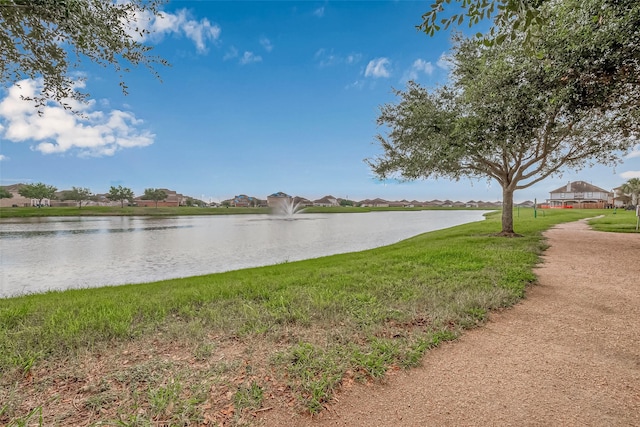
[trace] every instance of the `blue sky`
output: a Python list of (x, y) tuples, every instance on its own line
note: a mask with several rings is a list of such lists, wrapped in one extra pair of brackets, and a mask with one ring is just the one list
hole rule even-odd
[[(496, 182), (431, 180), (406, 183), (378, 182), (362, 159), (381, 153), (373, 138), (380, 131), (375, 124), (379, 106), (395, 100), (391, 88), (403, 89), (409, 78), (429, 87), (446, 83), (448, 72), (444, 58), (451, 46), (447, 31), (430, 38), (415, 29), (430, 1), (172, 1), (163, 7), (163, 20), (140, 16), (139, 22), (154, 32), (144, 42), (155, 47), (152, 52), (170, 61), (172, 67), (158, 67), (162, 82), (142, 67), (124, 75), (130, 94), (122, 95), (115, 72), (84, 62), (78, 71), (86, 78), (84, 89), (92, 95), (89, 105), (80, 106), (86, 117), (81, 120), (52, 105), (42, 117), (18, 98), (27, 90), (38, 91), (39, 81), (28, 81), (0, 92), (0, 184), (44, 182), (61, 190), (86, 186), (96, 193), (107, 192), (111, 185), (131, 187), (138, 196), (148, 187), (170, 188), (186, 195), (218, 202), (242, 193), (261, 198), (278, 191), (314, 199), (329, 195), (357, 200), (379, 197), (390, 200), (500, 200), (502, 192)], [(516, 201), (543, 199), (568, 181), (583, 180), (608, 190), (640, 174), (640, 146), (617, 168), (594, 167), (550, 178), (533, 187), (516, 193)]]

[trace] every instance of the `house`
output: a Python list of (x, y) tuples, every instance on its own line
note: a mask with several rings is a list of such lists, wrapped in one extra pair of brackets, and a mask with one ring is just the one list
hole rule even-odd
[[(157, 207), (176, 207), (186, 205), (186, 199), (183, 195), (176, 192), (176, 191), (165, 189), (158, 189), (165, 192), (168, 196), (163, 200), (157, 202)], [(145, 196), (141, 196), (134, 199), (135, 204), (140, 207), (156, 207), (156, 200), (146, 200), (141, 197)]]
[(2, 187), (10, 193), (14, 197), (4, 199), (0, 199), (0, 207), (10, 207), (14, 206), (25, 207), (32, 206), (32, 200), (19, 195), (18, 191), (25, 184), (14, 184), (12, 185)]
[(612, 206), (621, 208), (626, 206), (632, 203), (632, 197), (624, 193), (621, 189), (621, 187), (617, 187), (613, 189)]
[(367, 199), (360, 202), (360, 206), (365, 207), (389, 207), (389, 202), (385, 200), (378, 198), (372, 200), (371, 199)]
[(235, 198), (229, 200), (229, 206), (234, 207), (257, 207), (262, 205), (262, 201), (255, 197), (245, 195), (244, 193), (239, 195), (233, 197)]
[(267, 203), (268, 207), (272, 208), (276, 208), (285, 204), (289, 204), (293, 202), (293, 197), (283, 192), (277, 192), (272, 194), (267, 197)]
[(390, 201), (388, 204), (389, 207), (396, 207), (409, 208), (414, 206), (409, 201), (402, 199), (404, 200), (396, 201)]
[(546, 200), (547, 204), (550, 208), (594, 208), (601, 209), (611, 205), (613, 196), (611, 192), (591, 184), (584, 181), (569, 182), (564, 186), (550, 192), (550, 198)]
[(328, 207), (339, 206), (339, 204), (338, 200), (334, 197), (329, 195), (330, 196), (324, 196), (323, 198), (319, 199), (313, 201), (313, 206)]
[[(93, 198), (94, 200), (91, 201), (86, 205), (91, 206), (109, 206), (118, 207), (121, 205), (120, 201), (114, 200), (110, 200), (107, 193), (103, 193), (99, 194), (95, 194)], [(129, 204), (129, 200), (125, 200), (125, 204)]]
[(293, 198), (293, 203), (302, 207), (307, 207), (314, 206), (314, 202), (308, 199), (303, 197), (296, 196), (294, 197)]
[[(50, 202), (50, 207), (78, 207), (78, 202), (74, 200), (68, 200), (64, 198), (68, 190), (59, 191), (54, 193), (55, 199)], [(83, 206), (86, 206), (88, 201), (83, 201)]]

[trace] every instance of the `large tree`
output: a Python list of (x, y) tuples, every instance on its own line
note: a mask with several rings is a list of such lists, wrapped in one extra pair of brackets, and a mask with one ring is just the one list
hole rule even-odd
[(65, 105), (68, 99), (82, 100), (86, 98), (86, 94), (78, 92), (74, 72), (84, 59), (103, 66), (111, 66), (120, 77), (120, 85), (125, 93), (127, 88), (122, 75), (130, 66), (145, 65), (152, 71), (155, 64), (167, 64), (163, 59), (149, 55), (150, 47), (139, 42), (148, 31), (137, 24), (137, 19), (144, 14), (158, 14), (158, 6), (164, 0), (128, 0), (124, 1), (102, 0), (0, 0), (0, 50), (2, 58), (0, 62), (0, 78), (5, 87), (26, 78), (42, 78), (44, 82), (43, 93), (36, 100), (41, 107), (48, 99), (58, 101)]
[[(548, 0), (434, 0), (431, 4), (429, 10), (422, 15), (422, 22), (417, 25), (417, 29), (433, 36), (437, 31), (467, 22), (469, 27), (490, 20), (491, 24), (487, 33), (478, 32), (476, 36), (487, 44), (499, 43), (508, 38), (522, 37), (527, 48), (533, 45), (535, 41), (553, 34), (548, 26), (551, 21), (563, 20), (567, 26), (573, 30), (585, 25), (596, 27), (601, 27), (615, 21), (626, 21), (629, 29), (637, 28), (639, 21), (637, 0), (565, 0), (561, 2)], [(639, 35), (632, 31), (626, 33), (610, 34), (610, 38), (638, 40)], [(637, 50), (637, 43), (617, 44), (617, 52)], [(456, 4), (459, 8), (454, 8), (451, 3)], [(587, 21), (583, 20), (586, 13)]]
[(620, 187), (620, 191), (631, 198), (631, 203), (636, 206), (640, 201), (640, 178), (631, 178)]
[[(452, 24), (461, 24), (465, 21), (472, 25), (489, 18), (494, 21), (488, 32), (476, 34), (486, 44), (502, 43), (509, 40), (517, 40), (522, 43), (529, 54), (556, 70), (559, 79), (573, 88), (574, 104), (575, 108), (591, 108), (595, 105), (606, 111), (613, 104), (624, 102), (635, 106), (636, 115), (638, 110), (640, 77), (640, 6), (636, 0), (464, 0), (434, 0), (429, 11), (423, 15), (423, 22), (417, 27), (431, 36), (437, 31)], [(444, 7), (450, 3), (456, 3), (463, 8), (459, 14), (451, 5)], [(442, 19), (442, 13), (448, 8), (448, 13)]]
[(554, 68), (528, 55), (517, 41), (486, 46), (461, 38), (453, 49), (452, 85), (430, 91), (410, 81), (405, 91), (395, 91), (401, 100), (381, 107), (378, 123), (387, 129), (376, 137), (383, 151), (382, 155), (366, 161), (380, 178), (397, 177), (409, 180), (433, 177), (442, 177), (457, 180), (464, 177), (493, 179), (501, 186), (503, 195), (502, 235), (513, 235), (513, 195), (515, 191), (526, 188), (567, 167), (578, 169), (592, 162), (615, 165), (623, 152), (631, 147), (638, 132), (638, 122), (622, 107), (602, 112), (597, 108), (575, 108), (574, 87), (563, 83)]
[(50, 199), (50, 200), (55, 198), (56, 187), (39, 182), (34, 184), (27, 184), (21, 187), (17, 192), (23, 197), (31, 199), (38, 200), (37, 204), (38, 208), (42, 206), (42, 200), (45, 199)]
[(157, 208), (158, 207), (158, 203), (159, 201), (163, 201), (167, 198), (167, 194), (164, 190), (160, 189), (151, 188), (147, 188), (144, 192), (142, 199), (155, 201), (155, 207)]
[(133, 191), (129, 188), (120, 186), (117, 187), (111, 186), (109, 192), (106, 196), (109, 200), (114, 201), (121, 201), (121, 207), (124, 208), (124, 201), (126, 200), (129, 202), (133, 201), (134, 195)]
[(63, 200), (72, 200), (77, 202), (80, 209), (82, 208), (83, 202), (89, 201), (93, 195), (93, 194), (89, 188), (72, 187), (72, 189), (63, 193)]

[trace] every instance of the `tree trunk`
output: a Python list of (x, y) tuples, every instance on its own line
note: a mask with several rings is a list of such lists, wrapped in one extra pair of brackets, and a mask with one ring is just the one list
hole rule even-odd
[(520, 236), (514, 232), (513, 223), (513, 195), (514, 191), (511, 189), (503, 187), (502, 218), (502, 231), (497, 235), (502, 236), (511, 237), (515, 237)]

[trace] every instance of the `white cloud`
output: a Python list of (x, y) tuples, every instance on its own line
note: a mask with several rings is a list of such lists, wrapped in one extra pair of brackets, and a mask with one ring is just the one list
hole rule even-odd
[[(130, 33), (140, 40), (148, 38), (153, 41), (160, 42), (166, 34), (183, 35), (190, 39), (196, 46), (198, 53), (206, 53), (208, 49), (207, 46), (208, 42), (218, 43), (222, 29), (216, 24), (212, 24), (206, 17), (199, 20), (192, 19), (186, 9), (181, 9), (174, 14), (165, 12), (161, 12), (156, 16), (146, 11), (136, 13), (133, 20), (138, 28), (131, 28)], [(150, 34), (140, 35), (141, 30), (148, 30)]]
[(442, 53), (436, 63), (436, 65), (440, 68), (446, 70), (450, 70), (453, 65), (453, 61), (452, 63), (453, 58), (445, 53)]
[(5, 161), (9, 159), (8, 157), (2, 154), (0, 154), (0, 161)]
[(362, 59), (362, 55), (358, 53), (352, 53), (346, 56), (342, 56), (334, 53), (333, 49), (329, 50), (324, 48), (320, 48), (314, 55), (314, 59), (318, 62), (319, 67), (325, 67), (332, 66), (345, 63), (343, 64), (352, 65), (357, 63)]
[(431, 75), (434, 71), (435, 67), (429, 62), (425, 61), (421, 59), (416, 59), (409, 70), (405, 71), (401, 80), (403, 81), (416, 80), (418, 79), (421, 73), (428, 75)]
[(345, 86), (345, 89), (349, 90), (350, 89), (362, 89), (364, 86), (364, 81), (360, 80), (357, 80)]
[(412, 69), (429, 75), (433, 73), (434, 69), (434, 66), (429, 62), (425, 61), (421, 59), (417, 59), (412, 65)]
[(82, 156), (99, 156), (112, 155), (124, 148), (148, 146), (154, 142), (155, 135), (141, 128), (142, 122), (131, 112), (119, 110), (103, 111), (95, 110), (96, 102), (92, 101), (82, 104), (72, 100), (65, 101), (82, 116), (63, 108), (59, 103), (50, 102), (40, 109), (40, 114), (32, 102), (23, 100), (23, 98), (37, 96), (42, 90), (42, 79), (21, 81), (9, 89), (7, 95), (0, 103), (0, 119), (4, 125), (0, 132), (4, 139), (14, 142), (33, 142), (32, 149), (45, 154), (70, 152)]
[(633, 178), (640, 178), (640, 171), (628, 171), (620, 173), (620, 177), (627, 180)]
[(317, 60), (319, 65), (323, 67), (334, 65), (339, 62), (339, 58), (333, 53), (333, 50), (329, 51), (325, 48), (321, 48), (314, 54), (314, 58)]
[(231, 46), (227, 52), (223, 57), (223, 59), (224, 61), (236, 58), (236, 56), (237, 58), (239, 53), (238, 50), (233, 46)]
[(245, 51), (243, 55), (240, 59), (240, 63), (243, 65), (262, 61), (262, 57), (258, 55), (256, 55), (252, 52), (248, 51)]
[(324, 15), (325, 10), (324, 6), (322, 6), (315, 10), (314, 10), (313, 14), (317, 17), (322, 18)]
[(345, 60), (347, 64), (354, 64), (358, 62), (362, 59), (362, 56), (363, 55), (355, 53), (357, 54), (349, 54), (346, 58)]
[(383, 77), (387, 78), (390, 77), (390, 72), (388, 68), (391, 64), (389, 58), (377, 58), (369, 62), (366, 68), (365, 73), (365, 77), (371, 77), (378, 78)]
[(262, 46), (267, 52), (271, 52), (273, 50), (273, 46), (271, 42), (268, 38), (264, 37), (261, 37), (259, 42)]

